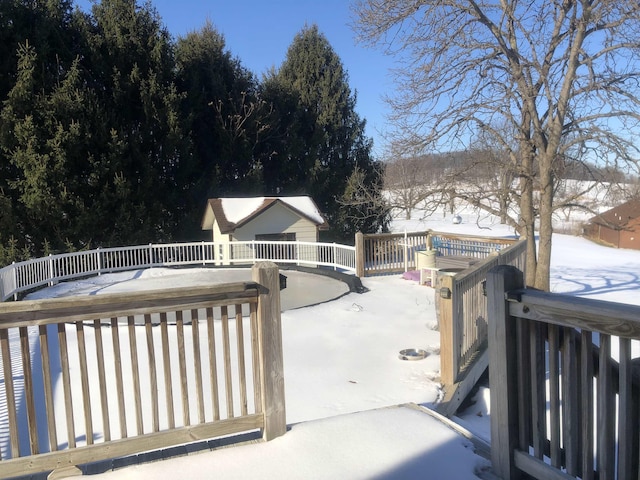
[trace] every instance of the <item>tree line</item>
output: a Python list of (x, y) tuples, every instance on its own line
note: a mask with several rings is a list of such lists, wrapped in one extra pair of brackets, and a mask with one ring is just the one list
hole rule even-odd
[(356, 231), (384, 231), (389, 215), (379, 204), (362, 202), (361, 192), (350, 187), (356, 178), (366, 178), (372, 197), (380, 195), (382, 165), (371, 156), (372, 140), (364, 136), (365, 121), (355, 112), (356, 94), (349, 88), (347, 71), (324, 35), (314, 25), (303, 28), (293, 39), (282, 65), (257, 78), (226, 46), (224, 37), (208, 22), (185, 36), (173, 40), (152, 4), (128, 0), (101, 0), (88, 13), (74, 7), (72, 0), (45, 1), (15, 0), (0, 2), (0, 242), (0, 263), (56, 252), (104, 246), (201, 239), (200, 222), (206, 199), (223, 196), (311, 194), (332, 227), (327, 235), (336, 240), (349, 240)]

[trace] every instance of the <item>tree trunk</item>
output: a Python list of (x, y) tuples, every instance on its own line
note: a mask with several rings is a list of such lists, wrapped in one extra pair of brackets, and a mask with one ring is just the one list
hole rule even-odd
[(553, 204), (553, 176), (549, 159), (541, 159), (540, 164), (540, 217), (538, 259), (534, 287), (541, 290), (549, 291), (550, 287), (550, 270), (553, 228), (552, 224)]

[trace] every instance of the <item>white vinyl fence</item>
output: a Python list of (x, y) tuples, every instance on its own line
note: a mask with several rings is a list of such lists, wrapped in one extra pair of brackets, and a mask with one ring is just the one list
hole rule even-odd
[(198, 242), (103, 248), (49, 256), (16, 263), (0, 269), (0, 299), (4, 301), (21, 293), (41, 286), (54, 284), (61, 281), (114, 272), (164, 266), (212, 265), (221, 266), (252, 264), (258, 261), (267, 260), (282, 264), (293, 264), (302, 266), (325, 267), (355, 273), (356, 257), (355, 247), (331, 243), (258, 241), (228, 243)]

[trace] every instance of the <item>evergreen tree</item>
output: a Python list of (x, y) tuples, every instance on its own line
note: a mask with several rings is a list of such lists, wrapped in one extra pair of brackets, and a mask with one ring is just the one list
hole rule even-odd
[(191, 151), (188, 161), (182, 162), (178, 177), (185, 192), (180, 208), (186, 217), (186, 232), (194, 233), (198, 230), (205, 198), (224, 195), (261, 193), (262, 181), (254, 156), (262, 127), (261, 120), (263, 114), (254, 77), (226, 48), (224, 39), (208, 21), (199, 31), (195, 31), (178, 40), (176, 48), (177, 81), (180, 90), (186, 93), (182, 105), (182, 110)]
[(167, 240), (173, 238), (179, 219), (172, 204), (177, 194), (176, 172), (185, 152), (179, 107), (181, 97), (174, 83), (174, 65), (173, 47), (168, 31), (162, 26), (159, 16), (149, 2), (139, 6), (135, 0), (104, 0), (93, 6), (92, 14), (87, 16), (82, 30), (87, 52), (82, 65), (91, 75), (91, 85), (101, 107), (102, 127), (95, 135), (93, 151), (98, 184), (96, 188), (100, 195), (101, 224), (96, 226), (96, 236), (101, 244), (132, 243)]
[[(340, 218), (346, 218), (340, 210), (348, 207), (344, 195), (348, 180), (357, 169), (365, 174), (368, 179), (376, 176), (375, 163), (371, 157), (372, 141), (364, 135), (365, 122), (355, 112), (356, 98), (348, 84), (348, 75), (339, 58), (324, 35), (320, 33), (316, 24), (303, 29), (295, 38), (288, 50), (285, 60), (274, 79), (282, 90), (297, 95), (300, 111), (290, 114), (289, 118), (294, 121), (302, 119), (295, 127), (294, 140), (302, 140), (303, 149), (296, 141), (296, 150), (284, 151), (280, 156), (280, 162), (296, 162), (301, 170), (306, 172), (305, 191), (313, 197), (328, 218), (334, 238), (351, 241), (351, 230)], [(381, 228), (380, 221), (362, 218), (360, 225), (364, 231), (375, 231)]]

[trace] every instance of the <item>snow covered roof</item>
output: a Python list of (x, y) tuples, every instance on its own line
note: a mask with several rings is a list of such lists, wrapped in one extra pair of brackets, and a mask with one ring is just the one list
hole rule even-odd
[(202, 229), (207, 230), (212, 228), (214, 219), (217, 219), (221, 232), (226, 234), (245, 224), (269, 208), (277, 204), (281, 204), (315, 224), (319, 228), (323, 229), (328, 227), (327, 223), (313, 200), (308, 196), (294, 196), (292, 197), (246, 197), (209, 199), (207, 209), (202, 224)]

